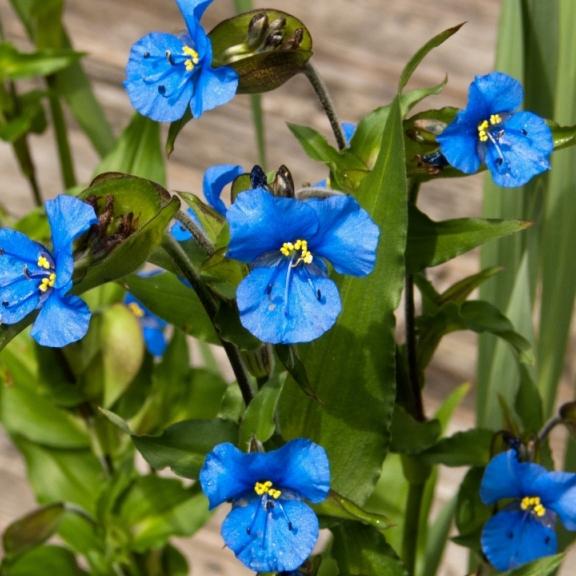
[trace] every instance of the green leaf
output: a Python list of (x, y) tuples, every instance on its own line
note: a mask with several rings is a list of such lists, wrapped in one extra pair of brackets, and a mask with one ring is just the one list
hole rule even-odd
[(420, 422), (413, 418), (402, 406), (398, 405), (395, 409), (391, 429), (391, 441), (390, 450), (397, 453), (410, 454), (416, 454), (434, 445), (441, 432), (440, 422), (437, 420), (432, 420), (424, 422)]
[(244, 415), (239, 432), (239, 441), (240, 445), (246, 445), (253, 437), (261, 442), (265, 442), (272, 437), (276, 428), (275, 416), (278, 403), (283, 387), (283, 380), (277, 376), (274, 376), (262, 387), (249, 405)]
[(120, 512), (120, 520), (130, 527), (131, 539), (131, 549), (140, 552), (145, 552), (152, 548), (158, 548), (166, 544), (169, 538), (175, 536), (190, 536), (206, 523), (210, 516), (206, 497), (196, 489), (185, 488), (179, 480), (163, 478), (156, 476), (139, 477), (123, 497)]
[(8, 432), (12, 434), (18, 434), (29, 440), (49, 447), (62, 448), (81, 448), (90, 446), (88, 434), (84, 425), (69, 413), (55, 406), (49, 399), (21, 386), (14, 385), (5, 387), (1, 391), (1, 419)]
[(104, 394), (103, 405), (110, 408), (126, 390), (138, 373), (144, 357), (144, 342), (141, 328), (138, 320), (128, 308), (122, 304), (116, 304), (105, 309), (102, 315), (101, 337), (102, 341), (102, 374)]
[(97, 214), (103, 213), (108, 203), (112, 202), (113, 223), (117, 228), (110, 233), (116, 233), (121, 220), (128, 218), (135, 228), (134, 232), (120, 242), (102, 258), (88, 267), (76, 288), (77, 293), (124, 276), (138, 269), (146, 260), (155, 246), (159, 245), (172, 218), (179, 208), (180, 202), (176, 197), (172, 197), (161, 187), (149, 181), (140, 178), (118, 174), (106, 174), (96, 179), (91, 186), (82, 193), (81, 198), (92, 198), (97, 201)]
[(36, 445), (20, 437), (14, 436), (13, 440), (26, 461), (28, 479), (34, 491), (39, 502), (45, 504), (65, 501), (77, 504), (89, 512), (94, 513), (97, 498), (103, 484), (102, 469), (100, 463), (94, 455), (87, 450), (70, 450), (47, 448)]
[[(328, 143), (324, 136), (315, 130), (306, 126), (288, 123), (288, 127), (292, 133), (301, 145), (305, 153), (313, 160), (330, 164), (339, 165), (342, 157), (338, 150)], [(357, 168), (361, 169), (363, 167), (360, 162)]]
[(346, 522), (332, 529), (334, 540), (332, 553), (337, 562), (341, 575), (346, 576), (407, 576), (407, 572), (398, 557), (382, 535), (372, 527), (350, 522)]
[(47, 574), (54, 574), (60, 576), (79, 576), (87, 574), (79, 568), (76, 562), (74, 555), (67, 549), (57, 546), (41, 546), (13, 560), (2, 565), (2, 574), (6, 576), (44, 576)]
[(331, 490), (328, 498), (320, 504), (315, 505), (314, 509), (318, 515), (333, 518), (348, 520), (353, 520), (373, 527), (380, 531), (385, 530), (393, 526), (393, 523), (384, 515), (367, 511), (335, 492)]
[(47, 76), (65, 68), (79, 59), (83, 55), (70, 50), (44, 50), (33, 53), (22, 53), (9, 43), (4, 42), (0, 44), (0, 81), (10, 79), (16, 79), (40, 76)]
[(94, 172), (94, 176), (107, 172), (120, 172), (152, 180), (162, 185), (166, 184), (166, 170), (163, 150), (160, 139), (161, 133), (160, 124), (136, 113), (117, 141), (113, 148), (103, 159)]
[(220, 343), (211, 321), (194, 290), (187, 286), (179, 279), (171, 273), (164, 273), (146, 277), (135, 274), (123, 278), (122, 283), (133, 295), (155, 314), (190, 335), (211, 343)]
[(455, 522), (459, 534), (457, 543), (477, 551), (480, 551), (480, 536), (484, 525), (492, 515), (492, 511), (490, 507), (483, 504), (480, 498), (480, 489), (482, 480), (484, 473), (484, 469), (475, 467), (468, 471), (461, 484), (458, 492), (456, 505)]
[(418, 458), (424, 463), (432, 465), (441, 464), (452, 467), (467, 466), (485, 466), (490, 459), (490, 451), (493, 435), (493, 431), (482, 429), (473, 429), (466, 431), (457, 433), (450, 437), (442, 439), (435, 445), (419, 454)]
[(202, 229), (211, 242), (215, 244), (226, 225), (226, 219), (210, 206), (205, 203), (195, 194), (187, 192), (178, 192), (179, 196), (185, 201), (187, 205), (191, 207), (198, 218)]
[[(554, 143), (554, 150), (560, 150), (574, 146), (576, 143), (576, 126), (559, 126), (555, 123), (549, 122), (552, 132)], [(554, 167), (555, 165), (554, 171), (559, 171), (556, 167), (558, 161), (555, 161)]]
[(46, 118), (42, 105), (42, 100), (46, 94), (38, 90), (33, 90), (22, 95), (15, 96), (17, 103), (16, 109), (9, 114), (4, 112), (5, 119), (0, 119), (0, 139), (12, 143), (29, 133), (34, 133), (39, 134), (45, 131), (47, 125)]
[(53, 504), (33, 511), (20, 518), (8, 526), (4, 532), (2, 539), (3, 546), (6, 556), (15, 556), (23, 553), (30, 549), (40, 545), (53, 535), (58, 528), (59, 523), (65, 512), (65, 508), (63, 504)]
[(522, 567), (505, 573), (503, 576), (550, 576), (556, 572), (561, 565), (565, 557), (565, 554), (557, 554), (557, 555), (545, 557)]
[(455, 283), (440, 295), (439, 302), (440, 305), (450, 302), (459, 303), (463, 303), (470, 296), (473, 291), (481, 286), (485, 282), (502, 270), (500, 267), (489, 267), (477, 273), (467, 277)]
[(414, 72), (426, 56), (435, 48), (442, 44), (459, 30), (464, 24), (464, 22), (454, 27), (447, 29), (434, 37), (430, 40), (415, 53), (403, 69), (399, 83), (399, 92), (401, 93)]
[(190, 478), (196, 478), (207, 453), (213, 449), (215, 445), (224, 442), (238, 443), (238, 428), (234, 423), (216, 418), (215, 420), (190, 420), (177, 423), (169, 427), (159, 436), (132, 436), (133, 443), (153, 469), (159, 470), (168, 467), (178, 475)]
[[(327, 448), (331, 464), (334, 490), (360, 505), (368, 498), (380, 473), (382, 462), (387, 454), (390, 437), (390, 427), (395, 397), (395, 371), (394, 312), (399, 303), (404, 277), (403, 261), (406, 241), (407, 221), (407, 194), (400, 101), (395, 99), (384, 132), (382, 149), (374, 170), (363, 181), (357, 199), (386, 233), (386, 240), (379, 243), (375, 269), (367, 278), (344, 277), (338, 280), (342, 304), (342, 312), (335, 327), (317, 341), (301, 350), (302, 360), (319, 401), (308, 398), (291, 378), (286, 382), (279, 408), (282, 433), (286, 438), (308, 437)], [(377, 293), (379, 298), (365, 298), (369, 293)]]
[[(220, 22), (209, 34), (213, 48), (213, 66), (230, 66), (235, 69), (239, 76), (238, 93), (259, 93), (275, 89), (304, 69), (306, 64), (312, 55), (312, 37), (304, 24), (294, 16), (278, 10), (264, 9), (247, 12)], [(249, 25), (256, 15), (262, 15), (262, 25), (259, 33), (249, 33)], [(266, 40), (273, 34), (277, 37), (281, 36), (281, 41), (277, 44)]]
[(492, 240), (516, 233), (529, 227), (531, 223), (515, 220), (506, 220), (466, 218), (435, 222), (417, 208), (411, 208), (410, 216), (407, 255), (407, 268), (412, 272), (417, 272), (425, 268), (436, 266), (485, 243)]

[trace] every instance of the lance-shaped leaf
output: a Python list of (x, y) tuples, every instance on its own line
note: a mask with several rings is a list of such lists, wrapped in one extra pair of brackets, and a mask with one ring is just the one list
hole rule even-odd
[(489, 241), (521, 231), (529, 227), (532, 223), (516, 220), (507, 220), (468, 218), (457, 219), (435, 222), (415, 207), (411, 207), (410, 214), (407, 255), (407, 267), (409, 271), (416, 272), (445, 262), (457, 256), (484, 244)]
[(450, 437), (442, 439), (436, 444), (418, 455), (421, 462), (434, 465), (441, 464), (454, 467), (463, 466), (485, 466), (490, 459), (490, 451), (493, 435), (492, 431), (478, 428), (462, 432), (459, 432)]
[(72, 552), (64, 547), (43, 545), (2, 564), (4, 576), (43, 576), (46, 574), (58, 574), (58, 576), (85, 576), (87, 573), (80, 569)]
[(185, 284), (174, 275), (169, 273), (165, 273), (144, 277), (134, 274), (123, 279), (122, 284), (152, 312), (188, 334), (212, 343), (220, 343), (211, 321), (194, 290)]
[(298, 19), (287, 13), (276, 10), (265, 9), (251, 11), (225, 20), (216, 26), (209, 34), (213, 47), (213, 66), (229, 65), (239, 73), (238, 93), (259, 93), (275, 89), (304, 69), (305, 65), (312, 55), (312, 39), (305, 25)]
[(55, 50), (42, 50), (31, 53), (24, 53), (17, 50), (14, 46), (9, 43), (4, 42), (0, 44), (0, 80), (16, 79), (43, 76), (47, 76), (65, 68), (81, 58), (82, 54), (69, 49)]
[(90, 187), (82, 192), (81, 197), (96, 204), (96, 212), (100, 216), (99, 237), (92, 240), (88, 256), (90, 262), (79, 275), (79, 285), (74, 290), (81, 292), (98, 285), (124, 276), (138, 269), (147, 259), (153, 248), (160, 244), (165, 231), (174, 215), (179, 210), (180, 202), (160, 186), (140, 178), (112, 173), (108, 173), (97, 178)]

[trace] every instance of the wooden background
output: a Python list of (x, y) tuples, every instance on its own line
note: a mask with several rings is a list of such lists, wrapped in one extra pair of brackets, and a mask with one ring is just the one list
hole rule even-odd
[[(442, 94), (426, 102), (426, 106), (463, 105), (472, 76), (492, 71), (499, 5), (499, 0), (407, 0), (401, 1), (381, 0), (256, 0), (255, 6), (288, 10), (307, 24), (315, 40), (315, 62), (332, 94), (342, 120), (353, 121), (392, 99), (401, 69), (416, 49), (437, 32), (467, 20), (466, 26), (443, 46), (432, 53), (417, 71), (409, 87), (423, 87), (438, 83), (448, 74), (448, 84)], [(172, 0), (148, 0), (142, 3), (131, 0), (69, 0), (66, 9), (66, 23), (76, 49), (88, 53), (84, 63), (106, 112), (117, 133), (126, 125), (133, 111), (122, 87), (125, 63), (131, 44), (149, 31), (177, 32), (184, 27)], [(203, 171), (213, 163), (234, 162), (248, 167), (257, 161), (248, 96), (240, 96), (227, 106), (208, 113), (186, 127), (169, 162), (168, 176), (171, 189), (199, 191)], [(270, 167), (287, 163), (297, 183), (324, 178), (322, 167), (307, 160), (285, 125), (287, 121), (310, 125), (329, 134), (328, 125), (305, 79), (298, 77), (264, 98)], [(430, 413), (450, 390), (460, 383), (474, 380), (475, 338), (467, 333), (445, 339), (430, 369), (426, 403)], [(421, 205), (433, 218), (445, 218), (481, 215), (481, 176), (426, 185), (421, 193)], [(26, 483), (21, 459), (4, 436), (0, 436), (0, 529), (35, 505)], [(215, 521), (190, 540), (178, 542), (194, 564), (194, 574), (202, 576), (248, 574), (222, 545)], [(0, 142), (0, 202), (15, 214), (23, 214), (32, 206), (26, 183), (21, 179), (8, 146)], [(52, 133), (31, 139), (42, 191), (48, 198), (62, 192)], [(433, 280), (442, 287), (478, 269), (476, 252), (433, 270)], [(73, 126), (71, 138), (80, 180), (87, 183), (98, 159), (83, 135)], [(27, 47), (24, 33), (9, 6), (8, 0), (0, 0), (0, 16), (7, 37), (23, 48)], [(440, 576), (464, 575), (467, 558), (463, 549), (451, 544)], [(216, 0), (203, 19), (207, 29), (234, 13), (232, 0)], [(463, 471), (443, 471), (438, 505), (448, 500), (458, 488)], [(473, 425), (472, 403), (468, 401), (459, 413), (453, 427), (463, 429)]]

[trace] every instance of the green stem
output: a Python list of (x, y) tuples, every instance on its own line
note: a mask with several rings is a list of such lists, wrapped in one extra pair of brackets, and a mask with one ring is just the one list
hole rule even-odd
[(258, 162), (265, 172), (267, 165), (266, 140), (264, 118), (262, 107), (262, 96), (259, 94), (253, 94), (251, 97), (251, 107), (254, 127), (258, 153)]
[(194, 239), (205, 251), (209, 256), (213, 255), (215, 251), (214, 247), (204, 233), (201, 227), (196, 224), (185, 212), (179, 211), (175, 214), (175, 218), (187, 231), (191, 233)]
[(54, 128), (57, 147), (63, 184), (64, 188), (68, 189), (73, 187), (77, 184), (74, 167), (63, 110), (59, 99), (56, 93), (56, 78), (53, 76), (48, 76), (47, 81), (49, 89), (49, 104)]
[(29, 146), (26, 136), (24, 136), (12, 143), (14, 153), (17, 159), (21, 171), (27, 180), (29, 184), (35, 206), (40, 207), (43, 205), (43, 201), (41, 192), (36, 175), (35, 165), (34, 165)]
[(413, 576), (415, 573), (417, 556), (419, 532), (420, 516), (425, 488), (425, 483), (410, 483), (408, 492), (403, 535), (403, 551), (402, 558), (407, 572), (409, 576)]
[[(181, 271), (184, 276), (190, 283), (211, 320), (215, 326), (216, 315), (218, 310), (216, 302), (211, 294), (205, 287), (198, 273), (187, 255), (178, 242), (173, 239), (168, 233), (164, 236), (163, 247)], [(220, 338), (221, 343), (226, 353), (240, 389), (246, 406), (252, 401), (254, 395), (247, 372), (243, 364), (239, 350), (232, 344)]]
[(337, 115), (333, 103), (326, 86), (315, 68), (310, 61), (305, 65), (304, 72), (316, 93), (319, 100), (329, 121), (336, 140), (338, 148), (342, 151), (346, 146), (345, 138)]

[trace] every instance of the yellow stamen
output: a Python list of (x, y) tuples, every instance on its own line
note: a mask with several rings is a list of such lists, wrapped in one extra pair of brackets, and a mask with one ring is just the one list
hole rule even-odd
[(51, 269), (51, 265), (49, 261), (45, 256), (41, 255), (38, 257), (37, 264), (38, 266), (47, 270)]
[(128, 306), (129, 309), (133, 314), (135, 316), (138, 318), (142, 318), (145, 314), (144, 310), (136, 303), (135, 302), (131, 302)]
[(302, 239), (297, 239), (294, 243), (290, 242), (285, 242), (280, 249), (281, 255), (288, 257), (293, 257), (295, 253), (301, 252), (298, 258), (292, 265), (294, 267), (298, 266), (301, 262), (305, 264), (311, 264), (313, 260), (313, 254), (309, 250), (307, 241)]
[(56, 278), (56, 274), (52, 272), (49, 276), (42, 278), (41, 282), (38, 288), (40, 292), (45, 293), (47, 292), (49, 288), (53, 288), (55, 284)]
[(489, 120), (484, 120), (478, 124), (477, 128), (479, 140), (482, 142), (488, 141), (489, 137), (489, 130), (490, 126), (494, 126), (499, 125), (502, 121), (502, 117), (498, 114), (493, 114), (489, 116)]
[(258, 496), (262, 496), (266, 494), (272, 498), (276, 500), (282, 495), (282, 491), (273, 487), (273, 483), (270, 481), (266, 481), (262, 483), (257, 481), (254, 486), (254, 491)]
[(546, 513), (546, 509), (543, 505), (541, 501), (540, 497), (530, 497), (526, 496), (521, 501), (520, 506), (523, 511), (528, 511), (540, 518), (544, 517)]
[(189, 46), (185, 45), (182, 50), (184, 55), (188, 56), (189, 58), (185, 60), (185, 67), (188, 72), (192, 72), (199, 61), (199, 56), (198, 52)]

